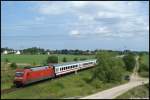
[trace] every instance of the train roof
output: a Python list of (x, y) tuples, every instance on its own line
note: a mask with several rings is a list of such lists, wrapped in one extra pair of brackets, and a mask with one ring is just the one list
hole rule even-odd
[(58, 64), (51, 64), (55, 67), (63, 66), (70, 65), (71, 65), (79, 63), (87, 62), (91, 61), (95, 61), (97, 59), (92, 59), (88, 60), (80, 61), (69, 62)]

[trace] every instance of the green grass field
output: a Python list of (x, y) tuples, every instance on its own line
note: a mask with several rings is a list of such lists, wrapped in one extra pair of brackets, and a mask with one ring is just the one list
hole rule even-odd
[(145, 64), (147, 69), (143, 70), (145, 68), (141, 67), (141, 65), (140, 66), (139, 71), (139, 75), (143, 77), (149, 77), (149, 55), (143, 55), (141, 58), (141, 63), (140, 64)]
[[(15, 55), (12, 54), (8, 55), (1, 55), (1, 76), (2, 74), (1, 81), (1, 89), (6, 89), (11, 87), (12, 86), (12, 82), (14, 77), (15, 70), (12, 70), (9, 66), (9, 65), (4, 62), (6, 58), (10, 61), (8, 62), (24, 63), (31, 64), (32, 66), (33, 62), (34, 62), (39, 65), (43, 65), (41, 64), (47, 59), (48, 55)], [(69, 55), (57, 54), (57, 55), (59, 59), (59, 63), (61, 63), (64, 56), (65, 58), (66, 56), (67, 61), (73, 61), (73, 60), (76, 56), (78, 59), (83, 58), (89, 59), (94, 58), (94, 55)], [(25, 65), (20, 65), (17, 67), (22, 68), (20, 67), (25, 67)]]
[(117, 97), (116, 99), (125, 99), (138, 98), (149, 98), (149, 84), (145, 84), (147, 85), (138, 86), (134, 88), (131, 90), (130, 90), (127, 92)]
[(2, 94), (1, 97), (3, 99), (36, 99), (41, 98), (39, 99), (56, 98), (63, 98), (75, 96), (83, 96), (94, 93), (98, 91), (99, 91), (115, 86), (124, 82), (123, 80), (121, 83), (109, 83), (105, 84), (100, 81), (96, 80), (94, 81), (96, 82), (88, 83), (86, 80), (90, 78), (92, 74), (92, 70), (95, 68), (91, 69), (89, 69), (78, 72), (77, 74), (73, 73), (72, 74), (57, 78), (58, 79), (49, 80), (31, 85), (28, 86), (20, 90), (16, 91), (6, 94)]
[[(1, 55), (1, 62), (4, 62), (6, 58), (10, 61), (9, 62), (23, 63), (27, 63), (32, 64), (35, 62), (37, 64), (43, 64), (44, 60), (45, 62), (46, 60), (48, 56), (49, 55), (18, 55), (10, 54), (8, 55)], [(83, 58), (89, 59), (94, 58), (94, 55), (71, 55), (57, 54), (52, 54), (58, 56), (59, 63), (62, 62), (63, 57), (66, 57), (67, 61), (73, 61), (73, 60), (76, 56), (78, 59)]]
[(148, 67), (149, 65), (149, 55), (143, 55), (142, 58), (143, 63), (147, 65)]
[[(75, 96), (83, 96), (87, 95), (110, 88), (124, 83), (128, 81), (124, 81), (124, 79), (122, 82), (114, 83), (102, 83), (101, 81), (97, 80), (90, 82), (92, 83), (87, 82), (88, 79), (90, 79), (93, 73), (94, 68), (90, 69), (88, 69), (81, 71), (78, 72), (78, 74), (74, 74), (74, 73), (52, 80), (47, 80), (43, 82), (38, 83), (31, 85), (28, 86), (20, 90), (15, 91), (7, 94), (2, 94), (1, 97), (3, 99), (36, 99), (41, 98), (39, 99), (56, 98), (63, 98)], [(39, 64), (48, 57), (46, 56), (48, 55), (2, 55), (1, 61), (2, 60), (1, 66), (2, 72), (1, 86), (1, 90), (3, 89), (7, 89), (11, 88), (13, 84), (12, 85), (15, 70), (10, 69), (9, 65), (3, 62), (5, 58), (9, 58), (7, 59), (11, 62), (24, 63), (31, 63), (34, 61)], [(70, 61), (72, 61), (74, 57), (85, 58), (89, 59), (95, 57), (91, 55), (90, 56), (80, 55), (59, 55), (59, 62), (61, 62), (63, 57), (65, 56)]]

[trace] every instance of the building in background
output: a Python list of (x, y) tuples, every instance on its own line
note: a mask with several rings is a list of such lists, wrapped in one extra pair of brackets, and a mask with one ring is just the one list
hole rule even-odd
[(4, 54), (8, 54), (8, 51), (6, 50), (2, 53)]
[(19, 50), (15, 53), (17, 54), (21, 54)]

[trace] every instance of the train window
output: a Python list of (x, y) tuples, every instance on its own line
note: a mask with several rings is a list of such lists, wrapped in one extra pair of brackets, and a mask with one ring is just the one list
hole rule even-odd
[(15, 76), (18, 77), (19, 77), (23, 76), (23, 72), (16, 72)]

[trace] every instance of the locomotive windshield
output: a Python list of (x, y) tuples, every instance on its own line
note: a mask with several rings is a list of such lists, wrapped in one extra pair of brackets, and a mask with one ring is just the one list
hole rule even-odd
[(19, 77), (23, 76), (23, 72), (16, 72), (15, 76), (18, 77)]

